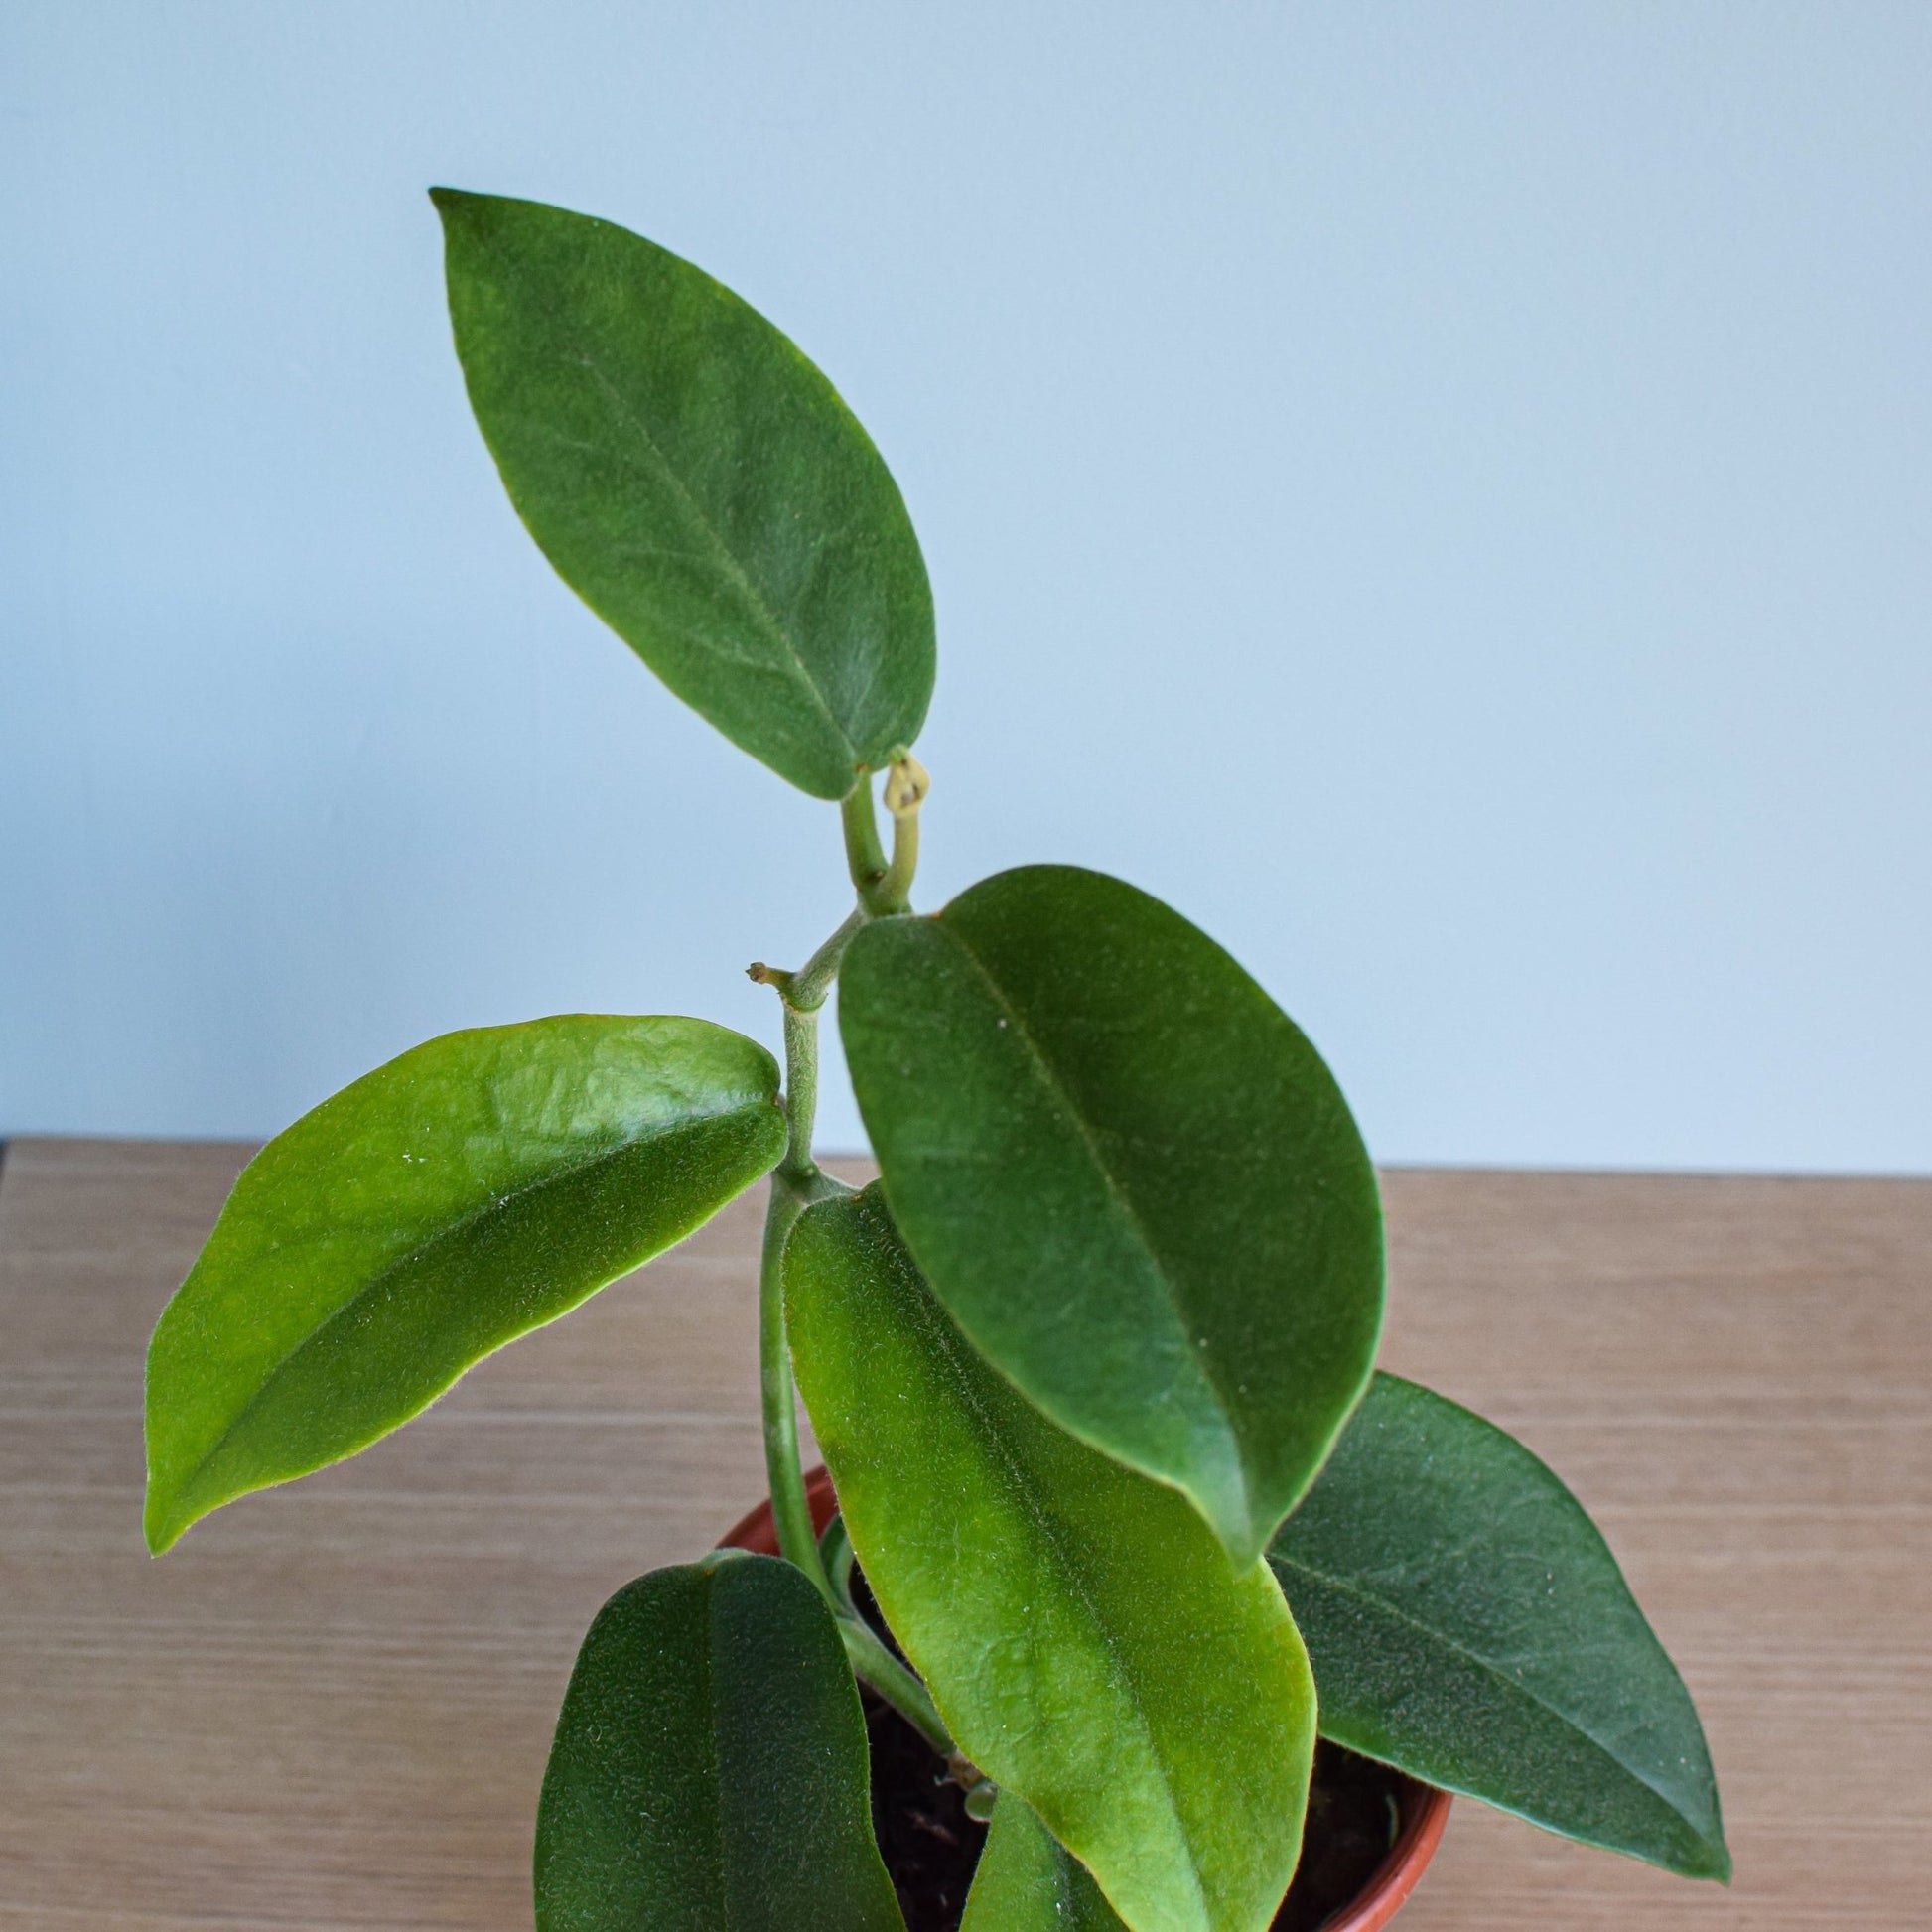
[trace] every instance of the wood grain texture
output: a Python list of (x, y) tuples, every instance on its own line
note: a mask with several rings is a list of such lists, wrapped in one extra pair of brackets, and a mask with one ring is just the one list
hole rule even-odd
[[(485, 1364), (429, 1415), (352, 1463), (219, 1512), (157, 1564), (140, 1545), (140, 1369), (148, 1328), (212, 1219), (246, 1150), (216, 1145), (15, 1143), (0, 1181), (0, 1931), (187, 1932), (187, 1928), (527, 1928), (531, 1816), (550, 1728), (582, 1631), (609, 1592), (647, 1567), (699, 1554), (759, 1490), (753, 1287), (760, 1200), (743, 1200), (680, 1250)], [(1932, 1183), (1398, 1172), (1386, 1176), (1395, 1272), (1386, 1364), (1487, 1413), (1550, 1459), (1597, 1516), (1706, 1714), (1738, 1865), (1734, 1890), (1693, 1886), (1461, 1803), (1402, 1932), (1926, 1927), (1932, 1910)]]

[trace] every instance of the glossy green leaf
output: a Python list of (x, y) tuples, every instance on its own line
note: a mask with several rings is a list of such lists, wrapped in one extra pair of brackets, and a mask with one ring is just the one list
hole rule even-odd
[(1224, 950), (1163, 903), (1110, 877), (1064, 867), (1026, 867), (973, 887), (936, 917), (881, 921), (858, 934), (843, 968), (840, 1019), (855, 1086), (897, 1221), (934, 1290), (980, 1350), (1058, 1423), (1111, 1455), (1187, 1493), (1239, 1563), (1253, 1562), (1314, 1474), (1370, 1375), (1382, 1310), (1383, 1246), (1375, 1175), (1339, 1089), (1308, 1039)]
[(1319, 1689), (1323, 1734), (1437, 1785), (1479, 1798), (1571, 1837), (1626, 1853), (1690, 1876), (1729, 1877), (1714, 1772), (1697, 1715), (1681, 1679), (1637, 1607), (1602, 1537), (1559, 1479), (1525, 1448), (1480, 1418), (1414, 1384), (1379, 1374), (1312, 1491), (1281, 1530), (1269, 1555), (1308, 1642)]
[(871, 1831), (867, 1738), (858, 1694), (829, 1610), (801, 1572), (775, 1559), (725, 1551), (700, 1564), (658, 1570), (621, 1589), (599, 1613), (581, 1649), (559, 1720), (540, 1799), (535, 1860), (536, 1924), (543, 1932), (903, 1932), (903, 1921)]
[(800, 1385), (867, 1582), (965, 1753), (1000, 1785), (1031, 1803), (1137, 1932), (1263, 1932), (1294, 1870), (1313, 1745), (1314, 1699), (1305, 1651), (1266, 1564), (1236, 1572), (1186, 1499), (1098, 1453), (1048, 1422), (976, 1354), (919, 1276), (876, 1187), (811, 1207), (790, 1236), (784, 1266), (791, 1338)]
[(836, 799), (917, 735), (930, 694), (935, 659), (930, 590), (908, 513), (882, 458), (829, 382), (793, 344), (737, 296), (681, 258), (615, 224), (529, 202), (437, 189), (433, 196), (445, 224), (450, 308), (472, 406), (517, 511), (557, 571), (677, 694), (735, 742), (809, 794)]
[(485, 1354), (570, 1311), (593, 1292), (680, 1239), (774, 1165), (786, 1143), (775, 1062), (760, 1046), (725, 1029), (692, 1019), (568, 1016), (450, 1035), (421, 1045), (351, 1084), (273, 1140), (244, 1171), (196, 1265), (158, 1322), (148, 1358), (146, 1535), (157, 1554), (218, 1505), (353, 1454), (421, 1411)]
[(1088, 1872), (1053, 1838), (1031, 1808), (1011, 1792), (1003, 1792), (997, 1801), (959, 1932), (1128, 1932)]

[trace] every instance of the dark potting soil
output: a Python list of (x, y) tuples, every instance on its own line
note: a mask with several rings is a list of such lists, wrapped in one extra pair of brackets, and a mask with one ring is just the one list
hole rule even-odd
[(863, 1693), (871, 1757), (873, 1822), (882, 1857), (900, 1902), (908, 1932), (957, 1932), (971, 1880), (988, 1827), (966, 1815), (963, 1789), (949, 1778), (943, 1762), (914, 1728), (867, 1688)]
[[(865, 1698), (872, 1766), (874, 1825), (909, 1932), (956, 1932), (987, 1828), (966, 1815), (962, 1793), (920, 1734), (868, 1691)], [(1314, 1932), (1361, 1893), (1394, 1843), (1402, 1787), (1396, 1773), (1324, 1740), (1317, 1745), (1301, 1865), (1274, 1923), (1275, 1932)]]

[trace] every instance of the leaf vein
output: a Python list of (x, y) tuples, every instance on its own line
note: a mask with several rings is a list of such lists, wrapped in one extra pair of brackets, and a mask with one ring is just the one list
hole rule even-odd
[[(1619, 1756), (1613, 1746), (1581, 1721), (1477, 1651), (1419, 1618), (1392, 1601), (1301, 1559), (1271, 1553), (1270, 1562), (1278, 1569), (1291, 1569), (1355, 1600), (1367, 1604), (1473, 1665), (1481, 1674), (1497, 1683), (1512, 1698), (1534, 1705), (1582, 1737), (1609, 1763), (1651, 1793), (1704, 1842), (1705, 1832), (1652, 1777)], [(1494, 1803), (1484, 1792), (1470, 1791), (1469, 1795)]]
[(687, 517), (707, 541), (714, 559), (751, 609), (753, 615), (790, 662), (814, 705), (843, 745), (856, 766), (859, 750), (814, 678), (800, 650), (762, 593), (670, 463), (647, 424), (594, 357), (586, 352), (579, 356), (580, 364), (605, 393), (617, 413), (628, 423), (650, 457), (656, 475), (684, 509)]
[(1152, 1265), (1153, 1274), (1165, 1296), (1184, 1349), (1181, 1358), (1190, 1364), (1214, 1407), (1232, 1453), (1232, 1473), (1244, 1517), (1251, 1513), (1251, 1500), (1230, 1402), (1217, 1377), (1215, 1366), (1189, 1344), (1189, 1322), (1167, 1261), (1120, 1183), (1059, 1073), (1020, 1010), (964, 934), (951, 927), (943, 928), (976, 971), (1038, 1068), (1049, 1093), (1074, 1130), (1117, 1214)]
[(385, 1263), (351, 1297), (301, 1337), (269, 1366), (245, 1402), (236, 1409), (214, 1441), (194, 1462), (180, 1483), (180, 1493), (186, 1498), (268, 1396), (273, 1386), (299, 1358), (358, 1311), (414, 1264), (465, 1235), (487, 1218), (504, 1214), (517, 1202), (534, 1193), (574, 1180), (639, 1148), (668, 1137), (698, 1122), (720, 1120), (748, 1111), (743, 1100), (722, 1108), (691, 1112), (575, 1162), (545, 1171), (544, 1174), (502, 1194), (491, 1194), (485, 1202)]

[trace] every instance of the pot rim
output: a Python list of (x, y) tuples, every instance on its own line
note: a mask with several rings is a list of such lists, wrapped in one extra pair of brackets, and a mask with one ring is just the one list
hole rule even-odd
[[(1441, 1843), (1451, 1802), (1451, 1793), (1403, 1774), (1405, 1790), (1402, 1825), (1384, 1861), (1352, 1904), (1325, 1922), (1320, 1932), (1381, 1932), (1411, 1895)], [(778, 1549), (770, 1502), (766, 1499), (740, 1519), (718, 1545), (776, 1557)], [(836, 1498), (829, 1472), (821, 1463), (805, 1475), (806, 1495), (814, 1528), (821, 1534), (836, 1508)]]

